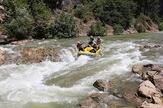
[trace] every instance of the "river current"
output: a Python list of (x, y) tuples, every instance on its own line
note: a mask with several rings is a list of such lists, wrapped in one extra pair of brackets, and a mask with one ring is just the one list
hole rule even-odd
[[(34, 46), (44, 46), (57, 47), (59, 50), (59, 54), (62, 61), (54, 62), (47, 60), (40, 63), (32, 64), (12, 64), (4, 65), (0, 66), (0, 108), (76, 108), (76, 105), (86, 97), (87, 95), (97, 91), (99, 91), (92, 86), (97, 79), (102, 79), (111, 80), (115, 77), (122, 77), (131, 73), (131, 69), (134, 63), (150, 63), (163, 64), (163, 50), (162, 48), (149, 51), (147, 50), (143, 51), (139, 50), (142, 45), (151, 44), (156, 44), (163, 45), (163, 33), (151, 33), (147, 34), (138, 34), (134, 35), (106, 37), (102, 38), (103, 40), (103, 48), (104, 56), (96, 58), (91, 58), (87, 56), (83, 56), (77, 57), (76, 52), (75, 43), (79, 40), (84, 42), (88, 42), (86, 37), (67, 40), (53, 40), (37, 41), (30, 45), (21, 46), (11, 45), (6, 45), (0, 46), (0, 48), (9, 52), (10, 53), (19, 53), (19, 49), (23, 47)], [(136, 77), (134, 80), (137, 81)]]

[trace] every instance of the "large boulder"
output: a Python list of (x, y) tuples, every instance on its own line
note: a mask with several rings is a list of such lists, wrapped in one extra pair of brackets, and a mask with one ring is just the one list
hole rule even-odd
[(146, 79), (151, 80), (153, 76), (159, 74), (161, 71), (162, 69), (163, 68), (156, 64), (147, 64), (145, 65), (141, 64), (137, 64), (133, 66), (132, 71), (134, 73), (139, 74), (142, 78), (144, 80), (148, 80)]
[(98, 80), (94, 82), (93, 86), (99, 90), (100, 91), (107, 91), (111, 88), (112, 84), (111, 81)]
[(163, 105), (156, 104), (150, 103), (149, 103), (145, 101), (145, 103), (144, 101), (140, 108), (163, 108)]
[(59, 56), (55, 48), (24, 48), (22, 52), (21, 51), (22, 59), (22, 63), (38, 63), (46, 60), (47, 59), (51, 60), (52, 61), (58, 61), (59, 57)]
[(148, 80), (143, 82), (139, 85), (138, 92), (138, 94), (141, 96), (148, 97), (146, 98), (151, 98), (157, 96), (155, 97), (160, 97), (160, 93), (159, 93), (154, 85)]

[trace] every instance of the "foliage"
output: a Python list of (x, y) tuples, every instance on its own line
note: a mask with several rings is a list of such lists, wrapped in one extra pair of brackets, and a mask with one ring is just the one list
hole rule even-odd
[(146, 30), (145, 26), (141, 23), (137, 23), (135, 26), (136, 30), (140, 33), (142, 33), (146, 31)]
[(123, 0), (124, 1), (120, 0), (103, 0), (103, 2), (98, 2), (101, 0), (97, 0), (95, 4), (94, 12), (96, 17), (100, 18), (100, 20), (110, 25), (119, 24), (123, 26), (125, 28), (127, 28), (130, 24), (131, 18), (132, 20), (134, 9), (136, 8), (132, 8), (136, 6), (135, 5), (133, 1)]
[[(19, 39), (31, 38), (30, 37), (39, 39), (46, 38), (53, 38), (56, 36), (60, 38), (65, 38), (74, 37), (78, 35), (78, 31), (77, 26), (78, 26), (73, 16), (80, 18), (82, 22), (87, 22), (93, 18), (99, 22), (91, 26), (90, 35), (105, 35), (106, 30), (104, 25), (108, 24), (109, 25), (113, 26), (114, 30), (115, 30), (115, 34), (119, 34), (132, 25), (134, 25), (138, 32), (144, 32), (151, 29), (149, 27), (153, 25), (153, 21), (159, 25), (161, 31), (163, 23), (158, 22), (162, 22), (160, 16), (160, 4), (159, 0), (78, 0), (72, 3), (71, 11), (67, 11), (67, 14), (63, 14), (60, 13), (64, 13), (64, 10), (61, 10), (63, 2), (67, 2), (64, 0), (3, 0), (3, 4), (8, 17), (7, 18), (2, 27), (4, 27), (7, 32), (10, 36)], [(57, 17), (58, 14), (61, 16)], [(133, 23), (133, 18), (135, 20)]]
[(106, 36), (106, 30), (105, 25), (100, 22), (99, 22), (95, 23), (95, 24), (91, 26), (91, 29), (89, 35), (96, 36)]
[(73, 16), (63, 13), (57, 17), (55, 23), (54, 22), (54, 27), (51, 28), (52, 33), (53, 37), (56, 36), (59, 38), (69, 38), (76, 37), (78, 34), (78, 29), (76, 25), (76, 21)]
[(19, 13), (19, 17), (18, 15), (17, 17), (12, 19), (8, 22), (7, 21), (4, 25), (10, 37), (13, 37), (17, 39), (22, 39), (29, 38), (30, 34), (31, 34), (31, 30), (33, 21), (31, 17), (27, 11), (26, 9), (20, 9), (15, 12)]
[(118, 35), (122, 33), (123, 31), (123, 27), (119, 24), (117, 24), (113, 26), (114, 31), (115, 32), (113, 33)]
[(149, 18), (153, 18), (151, 19), (157, 23), (159, 22), (159, 17), (158, 19), (159, 13), (160, 1), (158, 0), (134, 0), (137, 4), (137, 12), (136, 13), (138, 17), (142, 12), (144, 15), (151, 17)]
[(48, 34), (49, 30), (47, 25), (45, 23), (39, 22), (41, 23), (37, 23), (35, 24), (37, 25), (33, 26), (32, 31), (32, 37), (36, 39), (39, 39), (48, 38)]
[(42, 39), (40, 38), (45, 38), (47, 37), (45, 31), (47, 32), (48, 26), (48, 24), (51, 18), (51, 14), (50, 10), (46, 7), (44, 3), (39, 0), (40, 1), (36, 0), (5, 0), (4, 5), (6, 6), (6, 10), (9, 17), (7, 21), (4, 23), (5, 29), (6, 27), (7, 33), (11, 36), (9, 37), (13, 37), (17, 39), (24, 39), (34, 37), (32, 38), (37, 38)]
[(50, 10), (44, 3), (42, 0), (28, 0), (28, 8), (31, 14), (36, 22), (39, 21), (39, 22), (44, 21), (42, 22), (46, 21), (49, 21), (51, 19), (52, 15), (51, 11)]
[(163, 23), (162, 21), (159, 25), (159, 30), (163, 31)]
[(44, 4), (45, 2), (48, 7), (49, 5), (49, 8), (53, 9), (57, 8), (61, 8), (61, 5), (63, 0), (43, 0), (44, 2)]
[(83, 19), (84, 22), (87, 22), (90, 18), (92, 15), (92, 13), (88, 5), (77, 5), (76, 9), (74, 10), (75, 14), (74, 15), (79, 18), (82, 19)]

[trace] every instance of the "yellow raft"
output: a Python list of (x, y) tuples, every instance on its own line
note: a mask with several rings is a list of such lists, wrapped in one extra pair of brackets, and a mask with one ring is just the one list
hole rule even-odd
[(101, 49), (98, 49), (96, 52), (96, 53), (89, 52), (94, 48), (92, 47), (87, 47), (83, 50), (85, 51), (80, 51), (78, 52), (78, 56), (83, 55), (91, 56), (95, 57), (98, 56), (102, 56), (103, 54)]

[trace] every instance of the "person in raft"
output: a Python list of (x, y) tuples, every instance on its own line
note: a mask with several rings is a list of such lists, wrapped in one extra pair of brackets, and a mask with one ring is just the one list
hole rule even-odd
[(84, 49), (82, 45), (84, 45), (82, 43), (78, 41), (76, 47), (77, 45), (77, 49), (80, 51), (84, 51)]
[(99, 36), (98, 36), (96, 40), (96, 48), (97, 50), (100, 49), (101, 44), (102, 40)]
[(95, 42), (95, 40), (92, 35), (91, 37), (90, 35), (90, 39), (87, 46), (83, 48), (82, 43), (81, 44), (78, 40), (77, 45), (77, 47), (79, 51), (86, 51), (94, 53), (96, 53), (97, 50), (100, 49), (101, 42), (101, 38), (99, 37), (98, 36)]

